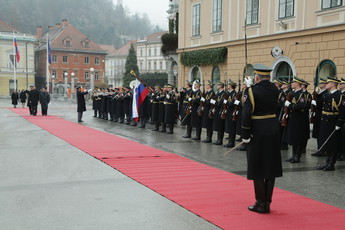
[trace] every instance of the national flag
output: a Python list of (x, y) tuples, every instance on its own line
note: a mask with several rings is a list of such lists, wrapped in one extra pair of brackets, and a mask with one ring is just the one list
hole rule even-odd
[(20, 53), (19, 52), (17, 42), (15, 37), (14, 40), (13, 39), (16, 54), (16, 62), (19, 63), (20, 59)]
[(47, 42), (47, 49), (48, 61), (50, 65), (52, 63), (51, 56), (51, 50), (50, 46), (49, 37), (47, 36), (48, 37)]
[(133, 94), (132, 114), (132, 118), (137, 122), (138, 122), (139, 113), (139, 109), (142, 103), (145, 99), (149, 91), (140, 81), (136, 80), (136, 82)]

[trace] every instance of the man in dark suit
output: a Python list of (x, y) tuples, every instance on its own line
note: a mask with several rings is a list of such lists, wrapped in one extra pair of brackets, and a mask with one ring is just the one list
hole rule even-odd
[(91, 89), (87, 91), (82, 92), (80, 86), (79, 86), (75, 89), (77, 89), (77, 106), (78, 118), (78, 122), (83, 122), (82, 118), (84, 110), (85, 111), (86, 111), (85, 98), (84, 96), (90, 92), (91, 92)]
[(30, 114), (34, 116), (38, 115), (37, 114), (37, 108), (39, 100), (39, 92), (36, 88), (35, 86), (30, 86), (30, 91), (28, 91), (28, 104), (30, 104), (29, 110), (30, 108)]

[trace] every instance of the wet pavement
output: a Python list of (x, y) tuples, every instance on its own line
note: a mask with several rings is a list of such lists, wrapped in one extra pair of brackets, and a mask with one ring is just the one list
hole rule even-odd
[[(10, 106), (10, 100), (0, 99), (0, 158), (0, 199), (2, 206), (0, 210), (0, 223), (8, 229), (24, 229), (11, 224), (19, 222), (28, 229), (218, 229), (213, 225), (209, 223), (125, 176), (56, 137), (50, 134), (4, 108)], [(245, 177), (246, 173), (246, 157), (245, 152), (235, 151), (228, 155), (223, 155), (228, 149), (222, 147), (181, 138), (185, 132), (185, 128), (177, 126), (172, 135), (150, 131), (154, 127), (149, 124), (143, 129), (100, 119), (92, 117), (93, 112), (88, 105), (88, 111), (84, 113), (83, 125), (126, 138), (212, 166)], [(294, 164), (283, 162), (284, 177), (277, 179), (276, 186), (283, 189), (335, 206), (345, 209), (345, 162), (337, 162), (335, 172), (325, 172), (316, 170), (316, 166), (323, 163), (324, 158), (311, 157), (311, 153), (315, 152), (316, 144), (315, 139), (310, 139), (307, 148), (307, 153), (302, 156), (302, 163)], [(61, 117), (72, 122), (77, 122), (76, 104), (72, 102), (63, 102), (53, 101), (50, 105), (48, 114)], [(291, 150), (282, 152), (282, 159), (285, 160), (291, 154)], [(38, 223), (43, 228), (33, 228)], [(202, 139), (206, 138), (203, 130)], [(104, 225), (98, 226), (101, 221)]]

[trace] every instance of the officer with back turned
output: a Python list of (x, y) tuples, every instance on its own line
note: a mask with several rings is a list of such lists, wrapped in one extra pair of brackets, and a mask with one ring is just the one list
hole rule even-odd
[(282, 177), (282, 171), (280, 145), (280, 138), (278, 124), (276, 116), (276, 112), (279, 107), (278, 96), (279, 98), (279, 91), (274, 84), (270, 82), (270, 75), (271, 69), (266, 66), (257, 63), (254, 67), (256, 84), (245, 89), (243, 97), (242, 120), (242, 138), (244, 143), (247, 143), (247, 149), (248, 173), (247, 178), (254, 181), (254, 186), (256, 202), (253, 206), (247, 207), (251, 211), (261, 213), (270, 213), (270, 204), (272, 201), (273, 190), (276, 177)]

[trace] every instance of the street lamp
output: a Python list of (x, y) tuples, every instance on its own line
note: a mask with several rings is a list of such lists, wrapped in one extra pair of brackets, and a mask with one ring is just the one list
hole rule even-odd
[(90, 68), (90, 86), (93, 91), (94, 88), (94, 70), (95, 72), (94, 68)]
[(73, 71), (71, 74), (71, 90), (72, 98), (73, 100), (75, 95), (73, 94), (75, 93), (74, 88), (75, 78), (75, 74)]
[(64, 94), (64, 98), (67, 99), (67, 86), (68, 74), (66, 71), (64, 74), (64, 82), (65, 80), (64, 85), (64, 89), (65, 87)]

